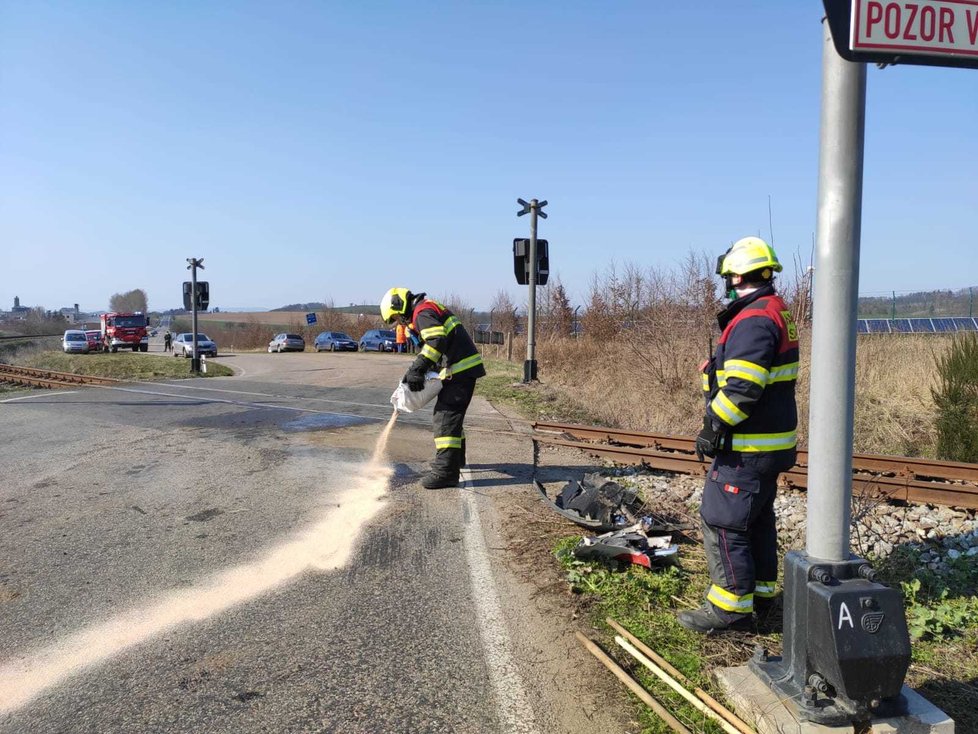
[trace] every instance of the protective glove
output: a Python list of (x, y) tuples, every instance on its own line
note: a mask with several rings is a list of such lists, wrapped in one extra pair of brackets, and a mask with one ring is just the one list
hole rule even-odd
[(695, 439), (695, 452), (699, 461), (703, 461), (705, 457), (715, 457), (723, 441), (724, 435), (724, 431), (719, 427), (715, 427), (711, 418), (707, 415), (704, 419), (704, 427)]
[(410, 391), (415, 392), (423, 390), (425, 386), (425, 378), (426, 370), (424, 365), (415, 364), (407, 370), (402, 380), (408, 387)]

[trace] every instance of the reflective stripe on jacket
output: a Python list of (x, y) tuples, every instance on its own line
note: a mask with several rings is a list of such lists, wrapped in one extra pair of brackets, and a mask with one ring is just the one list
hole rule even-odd
[(797, 414), (795, 392), (799, 363), (799, 352), (797, 328), (785, 303), (775, 292), (773, 285), (768, 285), (733, 302), (718, 318), (722, 332), (715, 355), (703, 368), (703, 382), (708, 414), (727, 429), (726, 450), (746, 452), (790, 450), (796, 446)]
[(428, 298), (415, 307), (412, 316), (412, 328), (420, 335), (423, 345), (418, 358), (425, 360), (442, 369), (442, 379), (464, 372), (475, 379), (486, 375), (481, 355), (465, 329), (457, 317), (443, 305)]

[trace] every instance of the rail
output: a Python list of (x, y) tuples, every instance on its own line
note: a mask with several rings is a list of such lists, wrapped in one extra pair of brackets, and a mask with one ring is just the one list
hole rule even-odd
[[(933, 504), (968, 509), (978, 509), (978, 464), (939, 461), (910, 457), (892, 457), (868, 454), (853, 454), (853, 491), (860, 494), (920, 504)], [(533, 427), (534, 456), (539, 443), (572, 448), (622, 463), (693, 475), (705, 475), (709, 464), (698, 460), (695, 455), (693, 438), (572, 424), (534, 422)], [(798, 489), (808, 489), (808, 451), (799, 450), (796, 466), (781, 475), (783, 485)]]
[(119, 380), (111, 378), (60, 372), (35, 368), (21, 367), (0, 363), (0, 381), (29, 387), (56, 388), (70, 386), (116, 384)]

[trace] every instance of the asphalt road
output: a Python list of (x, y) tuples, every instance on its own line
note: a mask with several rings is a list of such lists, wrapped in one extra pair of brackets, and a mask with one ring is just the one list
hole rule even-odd
[(416, 481), (432, 451), (429, 411), (399, 418), (382, 457), (373, 456), (390, 413), (388, 397), (409, 358), (403, 355), (307, 354), (226, 355), (238, 376), (33, 393), (0, 402), (0, 732), (236, 732), (623, 732), (620, 713), (602, 710), (600, 697), (580, 682), (579, 662), (554, 636), (499, 552), (498, 503), (515, 492), (530, 491), (516, 466), (529, 459), (529, 443), (508, 420), (477, 399), (468, 418), (470, 465), (466, 489), (423, 491)]

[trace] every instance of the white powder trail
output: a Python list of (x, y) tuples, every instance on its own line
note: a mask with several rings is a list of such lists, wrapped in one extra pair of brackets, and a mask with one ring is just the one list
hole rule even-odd
[(387, 441), (397, 417), (395, 413), (378, 439), (372, 457), (348, 489), (337, 498), (338, 507), (333, 507), (315, 523), (290, 539), (271, 549), (259, 560), (222, 571), (205, 580), (197, 587), (173, 592), (150, 604), (121, 612), (107, 621), (77, 632), (60, 641), (29, 654), (0, 663), (0, 714), (18, 709), (51, 687), (93, 665), (99, 664), (133, 646), (151, 639), (181, 624), (204, 620), (283, 585), (308, 569), (331, 570), (343, 567), (349, 560), (357, 532), (385, 506), (384, 500), (393, 471), (383, 460)]

